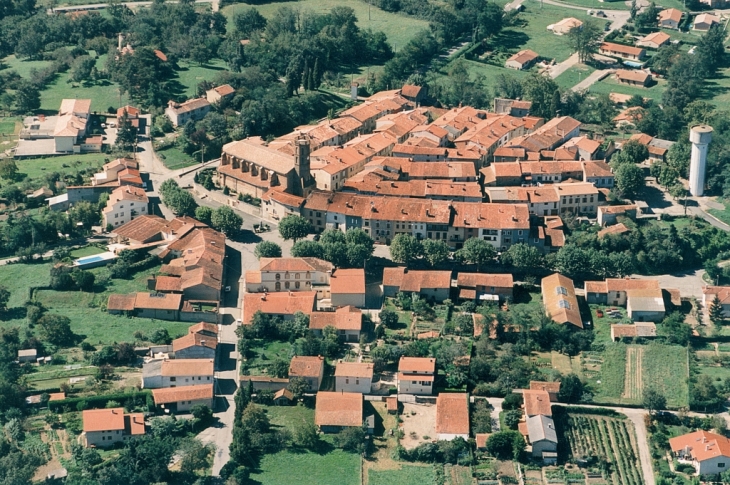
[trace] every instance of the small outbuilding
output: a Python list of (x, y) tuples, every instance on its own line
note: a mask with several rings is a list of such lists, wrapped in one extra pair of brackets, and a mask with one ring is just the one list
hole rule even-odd
[(538, 58), (540, 56), (535, 52), (529, 49), (525, 49), (517, 53), (512, 56), (506, 61), (505, 66), (507, 68), (519, 70), (524, 70), (529, 69)]

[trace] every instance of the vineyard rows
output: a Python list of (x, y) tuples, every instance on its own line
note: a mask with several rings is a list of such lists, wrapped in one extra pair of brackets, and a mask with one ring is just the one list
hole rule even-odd
[(633, 428), (624, 420), (600, 416), (572, 415), (567, 418), (567, 426), (564, 433), (569, 443), (572, 457), (587, 459), (593, 456), (600, 461), (607, 461), (610, 475), (604, 478), (610, 479), (613, 485), (643, 485), (635, 439), (633, 439)]

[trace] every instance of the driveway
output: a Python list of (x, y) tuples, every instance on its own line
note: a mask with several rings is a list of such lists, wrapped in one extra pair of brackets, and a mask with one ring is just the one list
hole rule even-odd
[(499, 416), (502, 411), (502, 404), (504, 400), (503, 398), (487, 398), (487, 400), (493, 409), (492, 414), (492, 426), (493, 432), (500, 431), (500, 423)]
[(588, 76), (570, 89), (573, 91), (578, 92), (586, 90), (595, 83), (603, 79), (613, 73), (615, 71), (612, 69), (601, 70), (595, 71)]

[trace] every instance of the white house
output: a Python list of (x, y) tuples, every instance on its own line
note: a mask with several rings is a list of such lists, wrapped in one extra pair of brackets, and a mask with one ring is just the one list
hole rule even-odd
[(401, 357), (399, 363), (397, 379), (397, 388), (399, 394), (410, 394), (429, 395), (433, 394), (433, 387), (435, 376), (435, 368), (436, 362), (434, 358), (406, 357)]
[(132, 186), (121, 186), (111, 192), (106, 206), (102, 212), (102, 227), (108, 226), (117, 227), (126, 224), (138, 216), (148, 214), (148, 208), (149, 200), (144, 189)]
[(199, 384), (186, 386), (154, 389), (152, 391), (154, 402), (156, 406), (160, 406), (173, 412), (183, 412), (188, 411), (198, 405), (203, 405), (212, 409), (214, 396), (213, 387), (213, 383), (208, 384)]
[(165, 113), (170, 119), (174, 127), (185, 125), (189, 121), (196, 121), (202, 119), (210, 111), (211, 105), (206, 98), (194, 98), (181, 103), (177, 103), (173, 101), (169, 101)]
[(669, 443), (672, 451), (680, 463), (686, 463), (694, 466), (697, 475), (715, 475), (727, 471), (730, 466), (730, 440), (722, 435), (700, 430), (669, 439)]
[(338, 392), (356, 392), (366, 394), (370, 393), (374, 371), (374, 367), (372, 363), (341, 362), (336, 365), (335, 374), (335, 379), (336, 383), (335, 390)]
[(145, 435), (145, 430), (144, 417), (143, 413), (127, 414), (124, 413), (124, 408), (120, 408), (84, 410), (82, 414), (83, 429), (82, 438), (85, 447), (108, 447), (134, 436)]
[(334, 268), (331, 263), (317, 258), (307, 257), (303, 258), (260, 258), (260, 270), (250, 270), (245, 272), (246, 292), (317, 291), (319, 299), (330, 295), (322, 288), (330, 284), (330, 276)]
[(211, 359), (175, 359), (173, 360), (154, 360), (144, 364), (142, 372), (142, 387), (147, 389), (160, 388), (167, 388), (192, 385), (197, 384), (208, 384), (213, 383), (214, 375), (214, 361)]

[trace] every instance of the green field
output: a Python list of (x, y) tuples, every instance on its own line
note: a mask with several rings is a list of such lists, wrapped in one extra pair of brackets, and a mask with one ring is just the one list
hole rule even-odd
[(80, 258), (97, 254), (100, 254), (106, 252), (106, 250), (95, 246), (90, 245), (88, 246), (72, 250), (70, 254), (72, 258)]
[[(54, 82), (48, 85), (41, 93), (41, 109), (52, 112), (58, 111), (62, 100), (67, 98), (92, 99), (91, 108), (92, 112), (106, 112), (109, 107), (117, 108), (128, 102), (128, 97), (123, 96), (120, 103), (119, 89), (117, 85), (108, 80), (101, 80), (95, 83), (70, 83), (70, 70), (64, 73), (60, 73)], [(98, 70), (105, 70), (107, 54), (98, 57), (96, 65)]]
[(251, 482), (263, 485), (278, 485), (290, 483), (304, 485), (360, 485), (360, 458), (357, 454), (335, 449), (323, 454), (304, 451), (293, 452), (288, 450), (273, 454), (265, 455), (262, 459), (259, 468), (250, 474)]
[(602, 363), (599, 377), (592, 380), (591, 385), (595, 391), (594, 394), (594, 402), (599, 403), (619, 403), (624, 389), (625, 372), (626, 362), (626, 345), (621, 343), (607, 345), (605, 350), (602, 354)]
[(428, 29), (428, 22), (399, 14), (386, 12), (359, 0), (300, 0), (298, 1), (288, 1), (265, 3), (258, 5), (251, 5), (239, 4), (224, 7), (221, 11), (229, 20), (229, 26), (235, 13), (252, 7), (257, 9), (265, 18), (271, 18), (281, 6), (287, 6), (317, 13), (328, 13), (334, 6), (346, 6), (353, 9), (358, 19), (358, 26), (362, 29), (371, 29), (375, 31), (384, 31), (391, 45), (398, 49), (402, 48), (418, 31)]
[(12, 135), (16, 133), (16, 126), (19, 129), (17, 121), (15, 118), (9, 118), (7, 119), (0, 119), (0, 135)]
[(17, 59), (14, 54), (0, 60), (0, 71), (5, 69), (14, 70), (22, 77), (27, 78), (29, 77), (31, 69), (41, 69), (47, 66), (51, 63), (50, 61), (38, 60), (39, 61), (23, 60)]
[(619, 83), (610, 76), (603, 80), (594, 84), (589, 88), (589, 92), (594, 93), (609, 94), (613, 92), (630, 95), (637, 95), (650, 98), (656, 101), (660, 101), (663, 93), (666, 88), (666, 80), (659, 80), (658, 83), (651, 87), (647, 88), (634, 87)]
[(392, 470), (369, 470), (368, 475), (368, 485), (425, 485), (433, 483), (435, 478), (432, 466), (423, 466), (403, 465), (401, 468)]
[(643, 366), (643, 380), (645, 387), (653, 387), (666, 397), (668, 407), (673, 408), (687, 407), (689, 403), (689, 393), (688, 380), (689, 374), (687, 349), (681, 346), (653, 343), (644, 347)]
[(583, 64), (579, 64), (568, 69), (555, 79), (556, 82), (561, 89), (570, 89), (581, 81), (586, 79), (589, 75), (595, 71), (595, 68)]
[(32, 286), (46, 286), (49, 282), (49, 275), (51, 264), (48, 263), (44, 264), (11, 264), (0, 267), (0, 285), (5, 286), (12, 292), (8, 304), (8, 309), (12, 309), (20, 307), (28, 300), (28, 288)]
[(168, 169), (175, 170), (194, 165), (200, 162), (195, 160), (189, 155), (183, 152), (182, 150), (175, 146), (171, 146), (171, 147), (156, 151), (158, 157)]
[[(524, 49), (530, 49), (547, 59), (555, 59), (556, 62), (560, 62), (568, 58), (573, 52), (564, 36), (558, 36), (547, 30), (547, 26), (555, 23), (567, 17), (580, 17), (583, 12), (545, 4), (541, 9), (537, 2), (526, 5), (526, 10), (520, 14), (520, 18), (528, 22), (525, 27), (504, 29), (492, 43), (496, 45), (513, 47), (517, 51)], [(525, 36), (529, 38), (526, 42), (520, 42)]]
[(33, 179), (41, 178), (48, 174), (53, 172), (66, 173), (73, 173), (79, 170), (90, 167), (99, 168), (105, 163), (110, 160), (110, 156), (102, 153), (93, 153), (89, 154), (79, 154), (31, 159), (25, 159), (15, 160), (20, 173), (26, 174), (28, 178)]
[(183, 61), (178, 62), (179, 70), (176, 71), (178, 82), (183, 85), (184, 89), (183, 94), (185, 98), (196, 96), (196, 90), (197, 86), (200, 82), (206, 80), (211, 82), (220, 71), (227, 70), (227, 66), (225, 62), (221, 60), (214, 60), (202, 66), (194, 63)]

